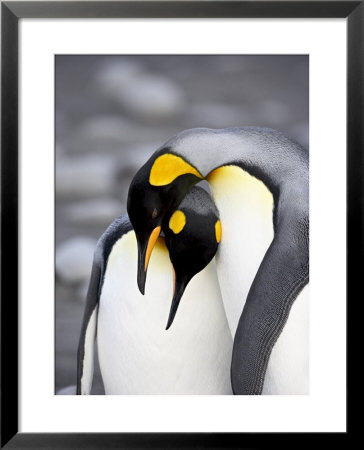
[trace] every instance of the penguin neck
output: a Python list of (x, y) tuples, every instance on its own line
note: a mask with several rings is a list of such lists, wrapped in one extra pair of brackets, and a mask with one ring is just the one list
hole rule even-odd
[(215, 169), (225, 165), (235, 165), (240, 167), (263, 182), (274, 194), (279, 191), (281, 187), (299, 175), (301, 178), (303, 173), (308, 175), (308, 159), (303, 148), (287, 138), (279, 132), (274, 130), (254, 127), (241, 127), (243, 128), (211, 129), (204, 128), (187, 130), (179, 134), (166, 143), (164, 148), (169, 148), (191, 164), (206, 178)]
[(214, 171), (212, 176), (208, 179), (217, 206), (219, 210), (222, 229), (222, 235), (216, 259), (218, 277), (227, 318), (232, 335), (235, 335), (239, 319), (244, 306), (251, 285), (258, 270), (260, 264), (273, 238), (273, 223), (272, 219), (273, 203), (273, 195), (262, 182), (236, 166), (225, 166)]

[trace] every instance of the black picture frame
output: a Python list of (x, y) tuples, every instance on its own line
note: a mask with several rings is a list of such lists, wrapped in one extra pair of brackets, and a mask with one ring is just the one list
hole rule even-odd
[[(18, 56), (19, 52), (18, 23), (21, 18), (257, 18), (347, 18), (347, 179), (347, 305), (357, 294), (364, 267), (363, 260), (363, 217), (364, 189), (362, 175), (364, 171), (364, 135), (363, 131), (364, 117), (364, 1), (171, 1), (79, 2), (75, 1), (63, 2), (28, 2), (6, 1), (1, 3), (2, 94), (1, 101), (1, 195), (2, 244), (1, 261), (2, 278), (1, 294), (1, 448), (13, 449), (50, 448), (54, 449), (139, 448), (173, 449), (192, 448), (255, 448), (270, 444), (279, 436), (282, 446), (291, 445), (299, 439), (300, 444), (307, 444), (312, 435), (305, 433), (299, 436), (295, 433), (287, 434), (273, 433), (18, 433), (18, 229)], [(315, 444), (327, 443), (327, 435), (315, 433)], [(335, 439), (337, 443), (349, 437), (348, 433), (337, 433)]]

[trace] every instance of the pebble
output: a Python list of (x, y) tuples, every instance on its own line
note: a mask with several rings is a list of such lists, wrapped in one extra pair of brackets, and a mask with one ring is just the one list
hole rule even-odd
[(56, 273), (58, 278), (63, 282), (67, 284), (75, 284), (84, 282), (89, 280), (92, 266), (93, 256), (97, 241), (94, 239), (86, 237), (75, 237), (61, 243), (56, 250)]
[(150, 141), (159, 140), (162, 134), (160, 127), (156, 127), (142, 126), (131, 120), (121, 115), (96, 115), (86, 120), (77, 128), (72, 136), (70, 136), (68, 145), (75, 152), (81, 153), (83, 152), (89, 154), (93, 152), (103, 153), (110, 152), (116, 154), (126, 147), (132, 144), (143, 143)]
[(56, 190), (57, 196), (64, 198), (69, 198), (90, 197), (100, 195), (111, 194), (113, 190), (115, 175), (115, 166), (112, 158), (105, 156), (91, 156), (84, 158), (62, 158), (57, 164), (56, 169)]
[(60, 389), (56, 392), (56, 395), (76, 395), (76, 385), (71, 385)]
[(96, 82), (104, 93), (110, 96), (114, 96), (117, 91), (124, 89), (127, 83), (133, 78), (144, 70), (144, 66), (140, 60), (130, 58), (122, 57), (122, 59), (113, 59), (107, 63), (103, 60), (100, 67), (96, 73), (95, 78)]
[(185, 104), (184, 94), (177, 84), (162, 75), (156, 75), (144, 74), (133, 78), (127, 83), (124, 89), (114, 93), (129, 113), (139, 118), (148, 120), (159, 121), (172, 119), (183, 111)]
[(105, 197), (79, 202), (74, 202), (66, 207), (66, 211), (67, 219), (74, 224), (86, 226), (97, 225), (103, 225), (105, 226), (112, 222), (115, 218), (121, 215), (125, 211), (126, 207), (121, 202), (111, 198)]

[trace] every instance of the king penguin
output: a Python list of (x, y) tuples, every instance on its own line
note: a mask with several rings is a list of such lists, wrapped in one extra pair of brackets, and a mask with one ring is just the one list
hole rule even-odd
[(220, 129), (197, 128), (183, 131), (162, 145), (138, 171), (131, 183), (128, 196), (128, 213), (136, 234), (138, 245), (138, 270), (137, 281), (140, 291), (144, 294), (147, 272), (145, 264), (146, 252), (150, 252), (152, 239), (166, 216), (175, 209), (194, 185), (204, 179), (209, 182), (224, 228), (224, 236), (216, 256), (218, 279), (227, 318), (234, 342), (231, 370), (232, 387), (235, 394), (259, 395), (264, 394), (306, 394), (308, 390), (308, 295), (309, 267), (309, 218), (308, 151), (276, 130), (253, 127)]
[[(136, 237), (127, 215), (117, 218), (101, 237), (96, 248), (78, 350), (77, 394), (89, 394), (91, 390), (94, 360), (94, 343), (97, 335), (98, 354), (101, 372), (106, 394), (232, 394), (230, 378), (230, 366), (233, 343), (224, 310), (216, 274), (214, 257), (221, 238), (221, 225), (217, 208), (206, 191), (198, 186), (191, 190), (178, 207), (160, 224), (166, 238), (158, 237), (159, 231), (154, 234), (154, 251), (146, 249), (145, 269), (149, 267), (150, 277), (147, 286), (148, 292), (143, 298), (135, 283), (138, 252)], [(172, 325), (178, 306), (179, 314)]]

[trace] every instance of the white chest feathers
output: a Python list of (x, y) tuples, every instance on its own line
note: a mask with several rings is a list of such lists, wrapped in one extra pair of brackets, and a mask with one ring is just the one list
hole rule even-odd
[(171, 302), (173, 285), (172, 276), (172, 268), (163, 239), (159, 239), (153, 252), (149, 265), (145, 296), (140, 294), (136, 284), (137, 250), (135, 235), (133, 230), (120, 239), (114, 246), (109, 258), (101, 295), (98, 320), (98, 348), (100, 365), (106, 394), (231, 394), (230, 367), (232, 348), (232, 339), (226, 319), (216, 275), (215, 262), (211, 263), (189, 283), (182, 299), (174, 323), (168, 331), (165, 330)]
[(273, 195), (262, 182), (236, 166), (223, 166), (213, 171), (208, 178), (216, 204), (219, 210), (222, 227), (222, 237), (216, 259), (218, 277), (227, 317), (232, 334), (234, 336), (251, 285), (264, 256), (273, 238), (273, 223), (272, 219), (273, 205)]

